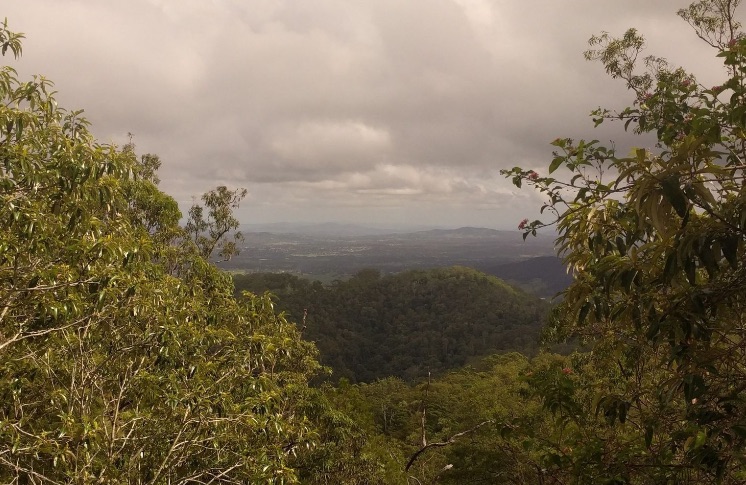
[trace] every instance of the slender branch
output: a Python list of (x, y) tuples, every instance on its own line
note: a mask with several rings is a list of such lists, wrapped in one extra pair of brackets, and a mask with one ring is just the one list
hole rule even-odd
[(486, 420), (467, 430), (455, 434), (444, 441), (440, 442), (435, 442), (427, 444), (414, 453), (405, 467), (405, 471), (408, 471), (418, 458), (422, 454), (430, 448), (443, 447), (456, 442), (458, 438), (476, 431), (485, 425), (494, 423), (494, 420)]
[(427, 402), (431, 380), (431, 374), (428, 370), (428, 379), (427, 384), (425, 390), (425, 395), (422, 402), (421, 419), (421, 445), (423, 448), (427, 447), (426, 430), (426, 416)]

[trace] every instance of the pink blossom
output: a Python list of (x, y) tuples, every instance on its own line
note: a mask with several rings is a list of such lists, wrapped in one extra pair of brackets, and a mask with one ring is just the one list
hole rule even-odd
[(569, 375), (573, 373), (572, 369), (568, 367), (566, 367), (562, 369), (562, 373), (566, 375)]
[(737, 45), (737, 40), (735, 39), (731, 39), (728, 44), (728, 47), (731, 48), (735, 47), (736, 43)]
[(528, 224), (529, 220), (526, 218), (527, 219), (523, 219), (518, 226), (518, 229), (521, 230), (525, 229)]
[(536, 172), (532, 170), (528, 172), (528, 178), (531, 180), (536, 180), (539, 178), (539, 174)]

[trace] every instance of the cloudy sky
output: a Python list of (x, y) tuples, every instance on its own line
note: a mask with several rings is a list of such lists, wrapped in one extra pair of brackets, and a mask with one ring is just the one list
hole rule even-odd
[(631, 100), (621, 84), (606, 77), (600, 65), (584, 61), (582, 54), (590, 35), (604, 30), (617, 35), (633, 25), (646, 35), (650, 52), (691, 69), (701, 82), (717, 84), (721, 73), (712, 53), (674, 13), (688, 2), (663, 0), (4, 0), (1, 16), (7, 16), (12, 30), (26, 33), (23, 60), (9, 62), (25, 76), (40, 72), (55, 82), (61, 106), (84, 110), (101, 142), (125, 143), (131, 132), (139, 152), (157, 153), (163, 161), (161, 186), (186, 208), (202, 193), (220, 184), (249, 190), (239, 214), (242, 222), (350, 222), (515, 228), (521, 218), (535, 216), (541, 199), (529, 192), (516, 190), (498, 174), (500, 169), (519, 165), (542, 172), (552, 157), (549, 142), (558, 137), (611, 139), (623, 136), (615, 129), (593, 130), (588, 114), (595, 107), (622, 107)]

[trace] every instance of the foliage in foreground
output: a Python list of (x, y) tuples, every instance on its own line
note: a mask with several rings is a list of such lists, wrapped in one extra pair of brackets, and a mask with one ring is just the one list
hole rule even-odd
[[(80, 112), (59, 109), (51, 92), (51, 83), (42, 77), (21, 83), (11, 67), (0, 68), (0, 396), (0, 483), (170, 483), (295, 483), (300, 471), (312, 477), (321, 466), (315, 458), (329, 446), (322, 442), (333, 429), (344, 439), (363, 438), (349, 421), (332, 410), (321, 393), (306, 384), (319, 370), (314, 345), (301, 340), (296, 326), (275, 313), (271, 299), (250, 294), (237, 301), (230, 277), (206, 261), (215, 252), (221, 258), (230, 257), (237, 247), (224, 236), (237, 224), (230, 211), (244, 194), (223, 187), (204, 196), (205, 207), (192, 208), (186, 231), (177, 226), (181, 215), (174, 200), (157, 189), (158, 158), (149, 154), (137, 160), (132, 145), (120, 149), (95, 142)], [(345, 453), (345, 474), (375, 479), (376, 474), (353, 448)], [(21, 53), (20, 36), (0, 27), (1, 52)], [(341, 472), (322, 470), (338, 483), (343, 483)]]
[[(617, 121), (635, 133), (655, 135), (655, 147), (634, 149), (626, 158), (596, 141), (555, 140), (556, 152), (547, 176), (517, 168), (506, 173), (517, 185), (530, 184), (550, 198), (544, 208), (554, 214), (559, 233), (558, 246), (577, 277), (554, 314), (554, 321), (547, 330), (547, 338), (560, 340), (574, 335), (594, 345), (588, 357), (598, 377), (582, 408), (606, 417), (606, 426), (593, 430), (574, 418), (567, 421), (567, 431), (577, 433), (572, 453), (562, 462), (565, 469), (574, 470), (572, 483), (675, 483), (746, 483), (746, 325), (746, 254), (746, 192), (743, 185), (746, 165), (746, 38), (735, 20), (738, 1), (700, 0), (679, 13), (724, 62), (724, 81), (718, 86), (703, 86), (689, 73), (655, 57), (645, 57), (643, 71), (637, 64), (645, 41), (634, 29), (617, 39), (605, 34), (592, 38), (588, 58), (600, 61), (612, 77), (624, 80), (634, 96), (633, 106), (617, 112), (599, 108), (592, 115), (596, 124)], [(546, 224), (525, 221), (520, 224), (528, 235)]]
[[(306, 385), (319, 369), (313, 349), (264, 296), (235, 300), (230, 279), (205, 260), (215, 248), (226, 258), (236, 247), (214, 239), (226, 233), (213, 217), (209, 205), (231, 207), (241, 192), (219, 191), (204, 199), (209, 211), (190, 211), (192, 236), (178, 227), (179, 212), (174, 201), (157, 189), (156, 159), (96, 143), (79, 113), (58, 109), (43, 77), (23, 84), (7, 66), (0, 71), (0, 374), (0, 480), (9, 483), (371, 483), (496, 482), (560, 484), (746, 483), (746, 328), (744, 324), (746, 195), (743, 187), (746, 153), (746, 41), (734, 19), (737, 1), (700, 0), (680, 14), (725, 62), (726, 79), (720, 86), (704, 87), (691, 75), (651, 56), (643, 73), (635, 68), (644, 41), (633, 29), (619, 39), (601, 35), (587, 57), (600, 60), (612, 76), (623, 79), (635, 95), (634, 105), (619, 112), (596, 110), (595, 123), (617, 120), (636, 133), (654, 133), (658, 144), (623, 157), (595, 141), (556, 140), (557, 153), (546, 176), (516, 168), (507, 174), (546, 193), (560, 233), (559, 244), (576, 275), (546, 332), (549, 339), (581, 338), (593, 351), (568, 357), (504, 355), (414, 387), (396, 379), (317, 390)], [(0, 28), (2, 51), (20, 54), (20, 38)], [(525, 222), (529, 234), (544, 224)]]

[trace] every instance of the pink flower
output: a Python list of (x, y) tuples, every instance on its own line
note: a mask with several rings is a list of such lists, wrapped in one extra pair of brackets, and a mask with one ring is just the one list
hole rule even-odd
[(729, 49), (730, 48), (732, 48), (737, 44), (737, 40), (735, 39), (731, 39), (728, 44)]
[(518, 226), (518, 229), (521, 230), (525, 229), (528, 224), (529, 220), (526, 218), (527, 219), (523, 219)]
[(536, 180), (539, 178), (539, 174), (536, 172), (532, 170), (528, 172), (528, 179), (531, 180)]
[(722, 91), (723, 87), (719, 85), (718, 85), (711, 87), (711, 91), (718, 93), (721, 91)]
[(682, 81), (681, 85), (686, 88), (687, 87), (691, 84), (691, 81), (688, 79), (686, 79)]
[(566, 367), (562, 369), (562, 373), (566, 375), (569, 375), (573, 373), (572, 369), (568, 367)]

